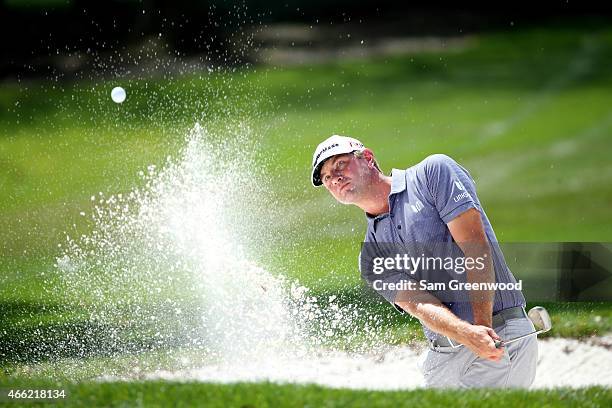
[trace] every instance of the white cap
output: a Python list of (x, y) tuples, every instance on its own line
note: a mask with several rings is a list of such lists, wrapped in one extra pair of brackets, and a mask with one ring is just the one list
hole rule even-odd
[(329, 158), (336, 155), (350, 153), (354, 151), (360, 151), (365, 148), (363, 144), (356, 139), (349, 137), (337, 135), (333, 135), (318, 145), (313, 155), (312, 168), (312, 175), (311, 177), (313, 186), (319, 186), (323, 184), (320, 178), (320, 171), (324, 161)]

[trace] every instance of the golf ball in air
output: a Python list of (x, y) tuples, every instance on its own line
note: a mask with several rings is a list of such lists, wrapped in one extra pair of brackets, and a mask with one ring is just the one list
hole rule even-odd
[(112, 100), (116, 103), (122, 103), (126, 98), (126, 92), (124, 88), (120, 87), (114, 87), (111, 92), (111, 96)]

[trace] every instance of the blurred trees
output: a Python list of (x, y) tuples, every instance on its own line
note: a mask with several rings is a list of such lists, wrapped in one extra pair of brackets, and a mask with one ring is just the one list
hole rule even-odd
[[(455, 29), (458, 25), (467, 30), (478, 19), (478, 27), (494, 24), (518, 14), (539, 18), (552, 15), (590, 12), (605, 13), (609, 6), (590, 1), (573, 4), (564, 1), (522, 2), (518, 0), (507, 6), (510, 10), (497, 10), (488, 2), (468, 1), (459, 3), (451, 1), (425, 2), (396, 2), (389, 0), (358, 2), (351, 0), (286, 0), (280, 1), (258, 0), (109, 0), (100, 1), (80, 0), (3, 0), (0, 4), (0, 33), (3, 39), (0, 43), (0, 77), (54, 74), (59, 76), (79, 70), (84, 64), (90, 64), (97, 59), (122, 59), (128, 51), (155, 54), (156, 49), (163, 49), (165, 53), (177, 56), (204, 54), (225, 63), (240, 63), (238, 56), (230, 53), (232, 37), (244, 27), (283, 21), (299, 21), (315, 24), (343, 23), (360, 19), (383, 19), (387, 16), (405, 16), (410, 23), (404, 27), (417, 34), (433, 29)], [(477, 15), (479, 19), (465, 17)], [(454, 25), (448, 21), (461, 21)], [(431, 18), (414, 18), (425, 15)]]

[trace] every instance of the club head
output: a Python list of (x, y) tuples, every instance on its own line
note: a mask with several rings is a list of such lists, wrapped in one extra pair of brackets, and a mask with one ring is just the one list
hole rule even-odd
[(545, 332), (549, 331), (552, 327), (552, 323), (549, 315), (545, 308), (540, 306), (536, 306), (528, 311), (528, 316), (534, 325), (537, 332), (538, 331)]

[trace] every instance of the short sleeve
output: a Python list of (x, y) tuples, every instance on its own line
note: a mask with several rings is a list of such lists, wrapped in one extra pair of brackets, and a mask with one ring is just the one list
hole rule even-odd
[(392, 305), (401, 313), (405, 312), (395, 304), (395, 298), (400, 291), (392, 287), (399, 286), (403, 282), (411, 279), (411, 277), (402, 271), (397, 270), (387, 271), (387, 270), (377, 273), (375, 266), (375, 259), (381, 259), (388, 255), (381, 251), (375, 243), (369, 242), (364, 242), (361, 249), (358, 262), (361, 275), (365, 282), (374, 290)]
[(424, 169), (427, 188), (431, 195), (435, 206), (442, 220), (447, 224), (460, 214), (471, 208), (480, 209), (477, 202), (475, 184), (467, 171), (454, 160), (448, 156), (441, 154), (437, 154), (428, 157), (424, 162)]

